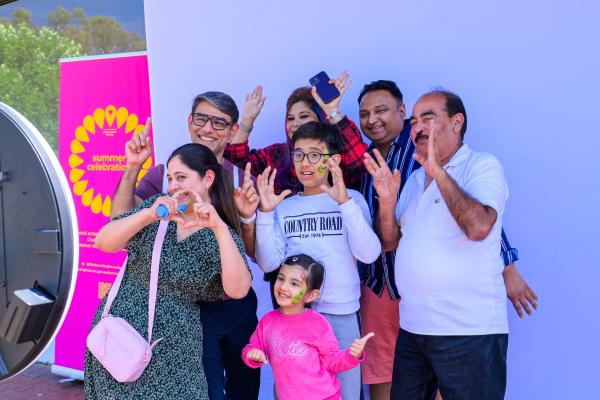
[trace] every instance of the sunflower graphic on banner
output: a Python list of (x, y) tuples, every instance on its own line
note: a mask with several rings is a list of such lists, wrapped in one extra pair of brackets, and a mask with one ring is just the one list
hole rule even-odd
[[(70, 144), (70, 154), (68, 160), (69, 171), (68, 175), (73, 185), (72, 189), (75, 196), (79, 197), (83, 206), (88, 207), (95, 214), (101, 213), (105, 216), (110, 216), (111, 200), (112, 193), (103, 193), (93, 186), (87, 178), (93, 175), (93, 180), (97, 180), (105, 174), (110, 176), (124, 171), (126, 164), (126, 157), (122, 154), (114, 154), (114, 139), (116, 138), (128, 140), (143, 130), (145, 125), (139, 124), (139, 117), (135, 114), (131, 113), (124, 107), (116, 108), (113, 104), (103, 108), (96, 108), (91, 115), (87, 115), (82, 119), (82, 124), (75, 129), (75, 137)], [(138, 176), (138, 183), (152, 165), (152, 156), (144, 164)]]

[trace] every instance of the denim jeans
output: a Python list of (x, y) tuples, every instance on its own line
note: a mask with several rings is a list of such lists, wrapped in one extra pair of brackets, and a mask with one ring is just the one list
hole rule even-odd
[(438, 388), (444, 400), (499, 400), (504, 398), (506, 383), (506, 360), (508, 340), (508, 334), (499, 334), (468, 336), (437, 336), (413, 334), (400, 328), (396, 345), (394, 361), (391, 398), (400, 400), (433, 399)]
[[(352, 343), (356, 338), (360, 338), (360, 330), (357, 313), (342, 315), (338, 315), (323, 313), (322, 314), (328, 321), (332, 327), (335, 336), (341, 349), (348, 349)], [(341, 398), (344, 400), (360, 400), (362, 388), (361, 385), (361, 375), (360, 366), (341, 373), (338, 373), (337, 376), (340, 381), (341, 391)]]

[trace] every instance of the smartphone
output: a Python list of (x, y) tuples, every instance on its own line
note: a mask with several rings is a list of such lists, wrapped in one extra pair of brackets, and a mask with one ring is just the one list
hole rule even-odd
[(328, 75), (323, 70), (308, 80), (311, 86), (315, 86), (319, 95), (324, 103), (329, 103), (336, 98), (340, 96), (340, 93), (334, 84), (329, 83), (330, 79)]

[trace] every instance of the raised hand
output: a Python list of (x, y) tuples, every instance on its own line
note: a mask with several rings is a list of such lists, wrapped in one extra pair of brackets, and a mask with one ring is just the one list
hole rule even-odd
[(347, 71), (343, 70), (337, 78), (329, 81), (329, 83), (333, 83), (341, 94), (338, 97), (329, 103), (324, 103), (323, 101), (316, 91), (316, 87), (312, 87), (311, 91), (314, 98), (317, 103), (326, 114), (328, 117), (332, 111), (339, 112), (339, 109), (342, 97), (343, 97), (347, 89), (351, 86), (352, 82)]
[(426, 158), (422, 156), (415, 152), (412, 157), (421, 164), (425, 171), (431, 178), (435, 178), (440, 171), (443, 170), (439, 160), (439, 153), (436, 129), (436, 124), (434, 119), (431, 119), (429, 123), (429, 129), (427, 143), (428, 149)]
[(242, 218), (250, 218), (255, 213), (260, 201), (260, 198), (255, 188), (251, 175), (251, 164), (247, 162), (244, 173), (244, 180), (242, 186), (236, 189), (234, 193), (234, 199), (238, 212)]
[(151, 127), (151, 118), (148, 117), (143, 131), (134, 137), (125, 144), (125, 150), (127, 165), (131, 167), (140, 168), (143, 164), (152, 154), (152, 148), (149, 135)]
[(262, 350), (258, 349), (253, 349), (249, 351), (248, 352), (246, 356), (247, 358), (248, 359), (258, 363), (267, 363), (267, 359), (266, 356)]
[(343, 174), (341, 169), (338, 164), (334, 162), (333, 158), (328, 158), (326, 162), (327, 167), (332, 174), (333, 186), (329, 186), (325, 184), (320, 184), (320, 189), (322, 190), (335, 200), (340, 205), (344, 203), (349, 200), (349, 196), (343, 178)]
[(364, 163), (367, 170), (373, 178), (373, 185), (377, 192), (379, 199), (379, 204), (395, 205), (401, 184), (401, 175), (397, 168), (392, 173), (384, 159), (378, 150), (374, 148), (373, 152), (375, 156), (374, 160), (368, 152), (364, 153)]
[(277, 170), (274, 168), (271, 175), (271, 168), (269, 165), (257, 178), (257, 188), (260, 199), (260, 209), (264, 212), (269, 212), (274, 210), (291, 192), (291, 190), (287, 189), (283, 191), (278, 195), (275, 194), (274, 189), (274, 183)]
[(241, 129), (249, 133), (252, 130), (254, 121), (260, 113), (266, 99), (262, 94), (263, 90), (262, 86), (257, 85), (255, 89), (250, 93), (246, 94), (244, 103), (242, 111), (241, 122)]
[(361, 338), (355, 339), (349, 348), (350, 354), (356, 358), (360, 358), (364, 350), (365, 346), (369, 339), (373, 337), (376, 333), (371, 332)]

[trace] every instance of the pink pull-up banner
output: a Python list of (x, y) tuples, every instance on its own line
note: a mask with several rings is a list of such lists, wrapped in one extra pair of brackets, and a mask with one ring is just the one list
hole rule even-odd
[[(143, 130), (146, 119), (150, 116), (150, 102), (147, 59), (144, 53), (109, 56), (63, 59), (60, 65), (59, 143), (59, 159), (69, 181), (76, 209), (79, 226), (80, 260), (76, 287), (69, 311), (55, 342), (55, 363), (52, 369), (54, 373), (81, 378), (84, 367), (85, 342), (96, 308), (110, 288), (126, 255), (124, 251), (113, 254), (104, 253), (93, 247), (94, 239), (98, 231), (109, 219), (112, 197), (126, 164), (124, 146), (127, 141)], [(152, 167), (154, 156), (144, 164), (137, 181)]]

